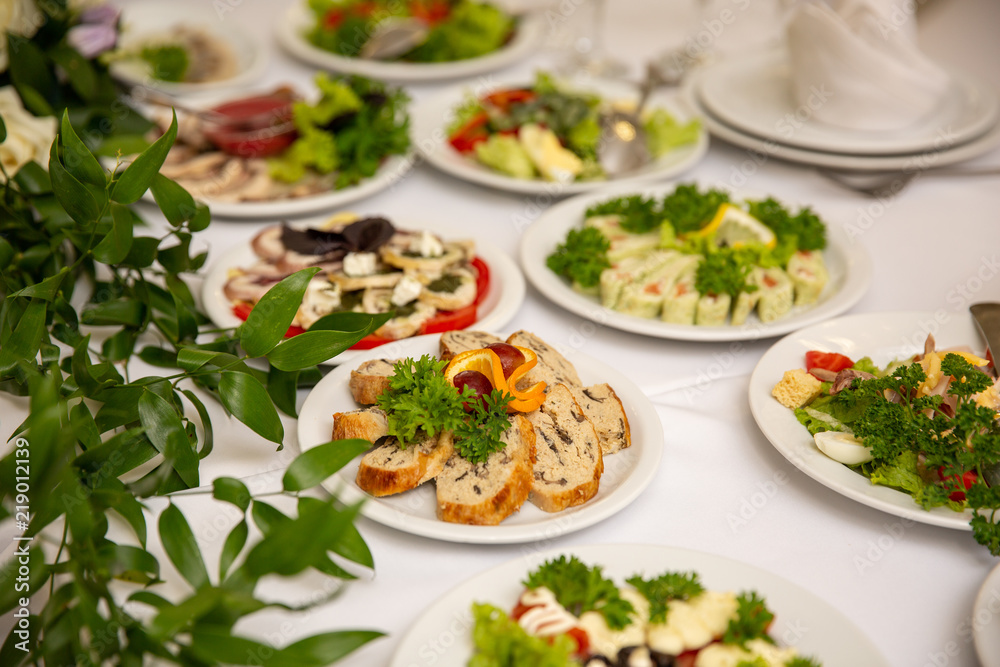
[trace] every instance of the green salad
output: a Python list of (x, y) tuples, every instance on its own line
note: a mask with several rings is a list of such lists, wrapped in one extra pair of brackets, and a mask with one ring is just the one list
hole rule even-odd
[[(598, 148), (602, 135), (601, 117), (615, 107), (617, 100), (602, 99), (599, 95), (558, 84), (549, 74), (539, 72), (532, 86), (500, 89), (481, 97), (469, 96), (455, 111), (455, 118), (447, 128), (448, 142), (456, 151), (506, 176), (521, 179), (537, 179), (556, 182), (599, 181), (607, 177), (598, 160)], [(698, 119), (683, 123), (663, 108), (654, 108), (644, 113), (643, 123), (647, 136), (647, 147), (652, 158), (656, 159), (677, 148), (697, 142), (701, 129)]]
[(816, 304), (830, 277), (821, 251), (826, 247), (826, 226), (809, 207), (791, 211), (775, 199), (733, 201), (726, 191), (715, 189), (700, 190), (696, 184), (682, 184), (662, 199), (636, 195), (618, 197), (594, 204), (586, 210), (582, 226), (572, 228), (547, 259), (548, 268), (567, 279), (576, 291), (599, 297), (605, 307), (636, 317), (657, 318), (672, 324), (719, 326), (745, 324), (753, 311), (762, 323), (769, 323), (788, 315), (795, 306)]
[(356, 76), (335, 78), (319, 72), (314, 79), (321, 97), (315, 102), (295, 102), (291, 110), (297, 137), (286, 151), (268, 159), (269, 175), (278, 182), (295, 183), (311, 172), (323, 175), (336, 173), (335, 187), (339, 189), (353, 185), (373, 176), (386, 157), (405, 154), (410, 147), (409, 118), (406, 109), (409, 98), (402, 90), (389, 88), (379, 82)]
[(782, 404), (794, 410), (796, 418), (813, 435), (817, 448), (829, 457), (848, 466), (878, 485), (890, 487), (911, 495), (922, 508), (948, 507), (956, 511), (972, 510), (971, 526), (976, 540), (989, 548), (992, 555), (1000, 555), (1000, 485), (994, 484), (1000, 461), (1000, 428), (997, 421), (1000, 398), (991, 361), (960, 350), (935, 350), (932, 337), (922, 353), (878, 368), (868, 356), (855, 361), (842, 354), (812, 350), (806, 353), (806, 368), (787, 371), (772, 393)]
[(416, 19), (426, 24), (428, 31), (427, 39), (397, 59), (417, 63), (431, 63), (457, 61), (484, 56), (499, 49), (507, 43), (516, 28), (516, 20), (493, 4), (468, 0), (309, 0), (308, 4), (315, 18), (314, 26), (306, 33), (306, 38), (317, 47), (335, 54), (348, 57), (357, 57), (383, 21), (398, 19)]

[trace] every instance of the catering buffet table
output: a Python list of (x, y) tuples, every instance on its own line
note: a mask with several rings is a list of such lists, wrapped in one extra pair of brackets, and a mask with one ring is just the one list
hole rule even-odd
[[(357, 523), (374, 556), (375, 570), (349, 585), (335, 599), (301, 615), (267, 610), (236, 630), (280, 646), (315, 632), (351, 628), (377, 629), (388, 633), (337, 664), (363, 666), (388, 664), (407, 629), (423, 616), (425, 608), (460, 583), (489, 568), (548, 549), (600, 544), (651, 544), (685, 548), (721, 555), (773, 572), (814, 594), (850, 618), (894, 666), (976, 666), (972, 627), (993, 620), (973, 614), (974, 598), (997, 561), (965, 531), (915, 523), (843, 497), (803, 474), (771, 445), (755, 424), (748, 403), (749, 373), (777, 338), (738, 342), (681, 342), (633, 334), (592, 323), (556, 306), (529, 286), (524, 303), (504, 329), (528, 329), (573, 354), (599, 359), (623, 372), (651, 399), (662, 424), (665, 449), (652, 482), (630, 505), (597, 524), (576, 531), (571, 523), (527, 544), (465, 544), (417, 536), (362, 518)], [(849, 312), (925, 311), (928, 325), (967, 318), (971, 302), (999, 300), (1000, 192), (996, 178), (922, 175), (895, 196), (875, 198), (849, 191), (811, 169), (713, 140), (706, 157), (678, 180), (731, 186), (813, 206), (830, 225), (844, 227), (857, 250), (868, 252), (874, 267), (869, 290)], [(463, 182), (420, 164), (391, 188), (348, 208), (415, 224), (431, 220), (456, 237), (471, 236), (515, 257), (522, 228), (550, 205), (549, 198), (508, 194)], [(919, 11), (919, 38), (925, 53), (1000, 87), (999, 3), (928, 0)], [(294, 421), (285, 417), (286, 447), (281, 453), (212, 406), (216, 449), (202, 464), (202, 481), (223, 475), (245, 478), (253, 492), (279, 488), (281, 470), (298, 451)], [(614, 54), (635, 67), (663, 49), (665, 34), (677, 36), (676, 12), (659, 1), (613, 2), (606, 28)], [(246, 28), (269, 49), (270, 59), (260, 83), (308, 83), (313, 71), (284, 54), (270, 33), (283, 4), (247, 0), (227, 5), (222, 18)], [(218, 552), (232, 519), (205, 495), (178, 498), (210, 560)], [(213, 258), (274, 221), (217, 220), (200, 237)], [(431, 638), (409, 664), (433, 665), (469, 631), (465, 619), (455, 618), (451, 632)], [(321, 578), (305, 578), (265, 585), (266, 594), (294, 603), (325, 593)], [(6, 440), (26, 406), (6, 396), (0, 397), (0, 435)], [(553, 49), (542, 49), (503, 74), (528, 74), (555, 58)], [(420, 101), (448, 84), (409, 85), (413, 100)], [(975, 164), (1000, 166), (1000, 148), (977, 159)], [(164, 224), (153, 209), (142, 210), (156, 224)], [(148, 502), (153, 513), (165, 506), (160, 498)], [(823, 633), (823, 627), (801, 627), (802, 633)]]

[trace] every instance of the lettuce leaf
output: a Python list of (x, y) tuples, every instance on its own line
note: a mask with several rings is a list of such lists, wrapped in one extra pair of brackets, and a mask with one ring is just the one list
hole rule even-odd
[(566, 635), (556, 636), (551, 644), (544, 639), (529, 634), (502, 610), (492, 605), (475, 603), (472, 608), (475, 621), (473, 636), (476, 652), (467, 664), (471, 667), (520, 667), (528, 664), (534, 667), (569, 667), (580, 664), (570, 658), (576, 647), (575, 641)]
[(701, 126), (700, 122), (697, 118), (681, 125), (667, 110), (660, 108), (655, 108), (649, 115), (644, 124), (647, 135), (647, 146), (653, 158), (658, 158), (669, 151), (684, 145), (695, 142), (698, 138)]
[(872, 483), (897, 489), (915, 496), (919, 494), (926, 484), (917, 472), (917, 456), (915, 452), (908, 451), (899, 455), (893, 463), (880, 465), (874, 468), (868, 475)]

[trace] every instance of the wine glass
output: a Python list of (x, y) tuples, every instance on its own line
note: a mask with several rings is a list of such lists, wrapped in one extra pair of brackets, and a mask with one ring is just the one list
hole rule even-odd
[(584, 6), (590, 15), (585, 22), (585, 28), (573, 41), (571, 54), (560, 69), (566, 74), (577, 73), (599, 78), (620, 78), (628, 72), (628, 66), (608, 53), (605, 42), (604, 27), (606, 23), (608, 4), (606, 0), (587, 0)]

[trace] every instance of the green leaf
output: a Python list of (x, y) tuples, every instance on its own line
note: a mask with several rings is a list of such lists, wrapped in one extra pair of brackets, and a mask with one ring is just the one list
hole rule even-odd
[(0, 143), (3, 143), (6, 139), (7, 135), (6, 126), (1, 116), (0, 119)]
[(29, 99), (23, 100), (27, 108), (37, 115), (54, 116), (51, 101), (58, 90), (57, 84), (46, 63), (47, 59), (39, 46), (31, 40), (9, 31), (6, 35), (8, 54), (18, 54), (10, 59), (9, 64), (11, 79), (23, 99), (29, 89), (33, 94), (28, 95)]
[(319, 634), (302, 639), (279, 651), (271, 659), (263, 661), (266, 667), (320, 667), (336, 662), (372, 640), (385, 636), (379, 631), (349, 630)]
[(55, 195), (61, 205), (74, 221), (81, 225), (92, 225), (100, 219), (103, 205), (94, 196), (91, 191), (71, 174), (67, 170), (61, 163), (58, 155), (57, 142), (53, 142), (50, 152), (49, 167), (49, 173)]
[(146, 268), (152, 265), (156, 258), (159, 245), (159, 239), (151, 237), (138, 237), (133, 239), (132, 245), (128, 254), (122, 263), (128, 266), (136, 268)]
[(98, 161), (79, 138), (70, 122), (68, 110), (64, 110), (61, 122), (59, 138), (63, 148), (63, 163), (69, 173), (82, 183), (87, 183), (103, 191), (107, 184), (107, 177), (105, 172)]
[(151, 189), (154, 199), (166, 218), (172, 225), (177, 226), (193, 218), (197, 212), (196, 204), (193, 198), (184, 188), (174, 181), (161, 174), (157, 173), (152, 182)]
[(32, 297), (42, 299), (46, 301), (53, 301), (56, 297), (61, 287), (64, 280), (69, 273), (69, 268), (64, 266), (56, 273), (36, 283), (31, 284), (11, 295), (13, 297)]
[(329, 442), (305, 451), (293, 460), (283, 476), (283, 486), (286, 491), (299, 491), (314, 487), (335, 473), (356, 457), (371, 448), (371, 442), (359, 439)]
[(177, 132), (177, 124), (176, 113), (173, 113), (171, 123), (167, 131), (131, 163), (118, 178), (111, 193), (111, 199), (121, 204), (130, 204), (138, 201), (150, 186), (158, 173), (166, 157), (176, 138)]
[(245, 513), (249, 507), (251, 498), (250, 492), (242, 482), (234, 478), (226, 477), (218, 477), (213, 482), (213, 497), (218, 500), (232, 504), (239, 508)]
[(146, 388), (138, 400), (138, 410), (141, 424), (146, 430), (146, 435), (153, 444), (166, 458), (184, 482), (191, 488), (197, 487), (199, 483), (198, 458), (192, 448), (180, 417), (174, 407), (165, 399)]
[(222, 592), (215, 588), (206, 588), (200, 590), (179, 604), (162, 608), (149, 626), (149, 633), (155, 638), (161, 641), (173, 636), (191, 622), (203, 616), (213, 609), (219, 602)]
[(99, 93), (98, 75), (92, 62), (86, 58), (75, 49), (67, 45), (60, 44), (47, 50), (48, 54), (57, 65), (65, 72), (68, 83), (79, 96), (86, 102), (93, 102)]
[(81, 317), (81, 323), (94, 326), (111, 325), (122, 325), (132, 327), (139, 327), (143, 322), (146, 315), (146, 306), (141, 301), (130, 299), (117, 299), (92, 305), (88, 305), (84, 310)]
[(321, 270), (317, 267), (312, 267), (294, 273), (273, 286), (257, 303), (240, 329), (240, 344), (250, 357), (264, 356), (282, 341), (299, 307), (308, 284), (312, 277)]
[[(146, 549), (147, 535), (147, 530), (145, 518), (144, 507), (130, 491), (125, 491), (113, 494), (114, 501), (108, 506), (125, 519), (132, 528), (142, 548)], [(97, 491), (94, 496), (99, 496), (108, 492)]]
[(219, 574), (220, 578), (224, 578), (229, 569), (242, 550), (246, 543), (249, 531), (247, 523), (245, 519), (239, 522), (230, 532), (227, 536), (220, 555)]
[(138, 355), (141, 360), (150, 365), (165, 368), (174, 368), (178, 367), (177, 358), (177, 354), (170, 350), (160, 347), (149, 345), (140, 350)]
[(249, 639), (232, 635), (227, 627), (205, 627), (195, 627), (191, 633), (190, 651), (198, 657), (213, 664), (219, 663), (228, 664), (246, 664), (249, 658), (260, 661), (263, 656), (269, 656), (273, 654), (274, 650), (271, 646)]
[(39, 195), (51, 193), (51, 182), (48, 172), (35, 161), (29, 161), (19, 169), (13, 180), (18, 186), (22, 192), (31, 195)]
[(365, 332), (315, 331), (310, 330), (281, 342), (266, 355), (271, 364), (280, 370), (289, 371), (301, 370), (328, 360), (348, 349), (364, 336)]
[(171, 561), (183, 577), (197, 590), (209, 584), (209, 578), (200, 549), (189, 524), (180, 509), (171, 503), (160, 515), (158, 525), (159, 533), (165, 550)]
[(106, 264), (113, 265), (122, 262), (128, 255), (133, 243), (133, 222), (132, 213), (124, 206), (111, 202), (112, 226), (108, 233), (93, 250), (94, 258)]
[(283, 426), (276, 410), (262, 383), (251, 375), (235, 371), (222, 371), (218, 388), (221, 401), (226, 409), (238, 419), (259, 435), (270, 441), (281, 444), (284, 436)]
[(195, 214), (189, 221), (188, 228), (193, 232), (202, 231), (208, 227), (211, 221), (210, 209), (206, 206), (202, 204), (197, 204)]
[(98, 550), (98, 557), (107, 561), (107, 565), (113, 577), (128, 581), (147, 584), (159, 580), (159, 564), (155, 557), (145, 550), (137, 547), (112, 543), (108, 543)]
[(277, 408), (286, 414), (297, 418), (297, 392), (299, 371), (287, 372), (278, 369), (272, 366), (268, 371), (267, 388), (268, 393)]
[(31, 360), (36, 358), (44, 332), (47, 306), (45, 301), (40, 299), (32, 299), (18, 321), (10, 337), (4, 343), (0, 352), (0, 373), (4, 373), (20, 360)]
[[(353, 562), (360, 564), (368, 568), (374, 568), (374, 561), (369, 548), (355, 526), (351, 525), (345, 529), (331, 546), (331, 550)], [(321, 503), (325, 501), (309, 496), (300, 496), (299, 501), (299, 511), (302, 512), (304, 507), (312, 504)], [(320, 569), (328, 574), (341, 578), (355, 578), (338, 567), (336, 573)]]
[(29, 597), (40, 588), (49, 576), (49, 569), (42, 551), (39, 547), (30, 547), (27, 566), (29, 571), (26, 591), (17, 591), (14, 583), (19, 574), (20, 563), (18, 558), (12, 557), (0, 566), (0, 581), (6, 582), (5, 586), (0, 586), (0, 614), (4, 615), (16, 606), (19, 597)]
[(214, 432), (210, 416), (204, 404), (193, 391), (186, 389), (180, 389), (181, 393), (192, 403), (198, 413), (202, 425), (204, 436), (204, 441), (199, 453), (199, 458), (204, 458), (210, 454), (214, 446)]

